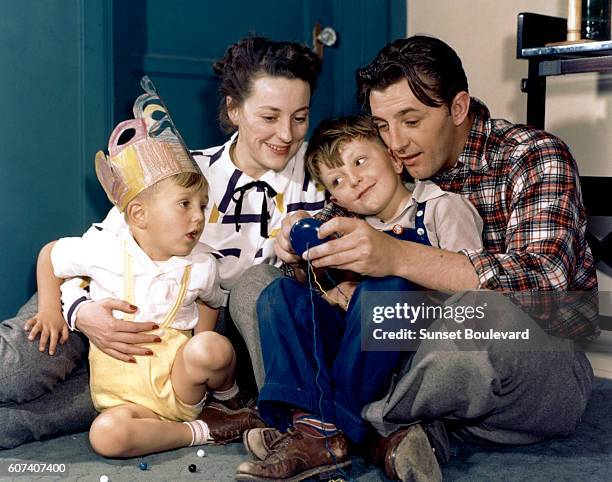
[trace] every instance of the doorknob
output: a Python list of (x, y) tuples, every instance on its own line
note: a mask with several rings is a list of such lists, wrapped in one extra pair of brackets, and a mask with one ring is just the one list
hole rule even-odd
[(323, 58), (323, 53), (324, 47), (330, 47), (336, 44), (338, 36), (335, 30), (331, 27), (326, 27), (322, 28), (321, 24), (318, 21), (313, 28), (313, 50), (319, 57)]

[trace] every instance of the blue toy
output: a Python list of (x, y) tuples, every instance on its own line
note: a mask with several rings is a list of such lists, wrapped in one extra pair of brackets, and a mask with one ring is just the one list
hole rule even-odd
[(332, 239), (329, 237), (320, 240), (317, 235), (322, 222), (320, 220), (313, 218), (303, 218), (293, 224), (290, 233), (290, 239), (293, 249), (297, 255), (301, 256), (308, 249), (320, 245)]
[(143, 461), (139, 463), (139, 466), (140, 470), (145, 471), (147, 470), (148, 466), (149, 465), (145, 462)]

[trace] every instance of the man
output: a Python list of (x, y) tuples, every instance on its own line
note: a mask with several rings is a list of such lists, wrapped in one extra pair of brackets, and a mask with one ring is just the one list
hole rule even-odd
[[(342, 236), (308, 251), (314, 268), (335, 267), (374, 277), (398, 276), (435, 291), (462, 292), (474, 289), (546, 292), (574, 291), (595, 292), (597, 287), (593, 258), (585, 240), (586, 217), (582, 203), (576, 164), (561, 140), (543, 131), (490, 118), (487, 106), (469, 95), (467, 80), (459, 57), (448, 45), (434, 38), (417, 36), (398, 40), (382, 49), (371, 64), (357, 72), (358, 98), (365, 109), (371, 112), (386, 146), (414, 178), (434, 180), (443, 190), (465, 194), (483, 217), (483, 250), (452, 253), (430, 246), (395, 239), (369, 227), (363, 220), (325, 214), (333, 218), (320, 228), (320, 238), (339, 232)], [(374, 459), (384, 465), (387, 477), (404, 480), (440, 480), (440, 464), (448, 459), (448, 442), (442, 421), (452, 421), (453, 433), (482, 443), (525, 444), (572, 432), (583, 412), (590, 393), (592, 370), (585, 356), (559, 338), (548, 337), (546, 349), (531, 346), (520, 352), (505, 350), (493, 341), (470, 352), (447, 346), (443, 352), (436, 343), (423, 343), (385, 399), (364, 407), (361, 414), (387, 436), (372, 447)], [(261, 460), (245, 462), (238, 469), (238, 476), (261, 481), (267, 477), (301, 479), (302, 474), (315, 473), (335, 459), (346, 460), (346, 446), (338, 443), (324, 445), (299, 423), (294, 423), (294, 429), (283, 435), (271, 428), (248, 431), (244, 439), (250, 453)], [(585, 317), (554, 319), (549, 328), (554, 334), (575, 338), (592, 336), (594, 329)], [(286, 218), (276, 246), (277, 255), (287, 263), (297, 263), (288, 239), (290, 227), (303, 213)], [(515, 309), (502, 303), (499, 327), (522, 324)], [(475, 305), (479, 297), (469, 294), (458, 295), (455, 301)], [(264, 362), (267, 374), (277, 368), (266, 363), (265, 347)], [(244, 276), (244, 284), (256, 276), (254, 271)]]

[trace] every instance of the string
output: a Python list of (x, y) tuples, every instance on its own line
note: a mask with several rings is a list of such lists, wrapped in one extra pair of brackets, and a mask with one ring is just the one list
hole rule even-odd
[[(331, 300), (332, 299), (328, 294), (328, 293), (321, 285), (318, 280), (314, 269), (310, 263), (310, 259), (308, 262), (309, 288), (312, 290), (314, 290), (310, 282), (310, 274), (312, 271), (312, 276), (317, 286), (324, 296)], [(332, 282), (333, 288), (337, 289), (344, 299), (345, 303), (342, 307), (347, 311), (350, 300), (346, 295), (339, 287), (336, 283), (334, 279), (330, 276), (326, 269), (324, 271), (331, 284)]]
[[(326, 294), (318, 282), (309, 257), (307, 257), (307, 261), (308, 267), (307, 271), (308, 275), (308, 282), (311, 305), (311, 312), (313, 331), (313, 340), (314, 356), (316, 364), (316, 368), (315, 383), (320, 393), (319, 400), (319, 414), (321, 418), (322, 425), (324, 426), (326, 422), (325, 421), (322, 407), (323, 399), (323, 390), (320, 384), (319, 379), (321, 371), (321, 367), (317, 353), (317, 338), (315, 313), (314, 294), (315, 290), (312, 283), (311, 274), (319, 288)], [(351, 480), (343, 469), (337, 465), (337, 459), (329, 444), (329, 439), (326, 430), (323, 430), (325, 438), (327, 452), (331, 455), (336, 472), (340, 474), (343, 479), (349, 481)], [(307, 243), (306, 249), (308, 249), (308, 245)]]

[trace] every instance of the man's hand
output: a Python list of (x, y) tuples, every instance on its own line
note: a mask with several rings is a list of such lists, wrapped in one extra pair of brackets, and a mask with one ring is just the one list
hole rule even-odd
[(284, 217), (282, 221), (281, 228), (277, 234), (275, 240), (274, 248), (276, 256), (281, 260), (288, 264), (297, 264), (300, 259), (294, 252), (290, 240), (290, 232), (293, 224), (299, 220), (310, 216), (310, 214), (303, 210), (301, 210)]
[(152, 322), (135, 322), (116, 319), (112, 314), (113, 309), (127, 313), (135, 313), (137, 308), (126, 301), (108, 298), (97, 301), (83, 304), (77, 312), (76, 327), (86, 335), (90, 341), (106, 354), (122, 361), (135, 363), (134, 355), (149, 356), (153, 354), (148, 348), (137, 346), (140, 344), (160, 342), (161, 340), (157, 335), (144, 333), (160, 327)]
[(304, 253), (303, 258), (311, 260), (314, 267), (319, 268), (330, 267), (348, 270), (364, 275), (379, 277), (396, 274), (394, 270), (399, 256), (401, 256), (401, 242), (387, 234), (377, 231), (362, 220), (354, 218), (337, 217), (323, 224), (319, 230), (319, 237), (325, 237), (337, 233), (343, 236), (310, 249)]
[(69, 329), (60, 311), (56, 312), (49, 310), (47, 311), (40, 311), (25, 323), (24, 327), (26, 331), (30, 331), (28, 338), (31, 342), (40, 334), (39, 351), (44, 352), (49, 343), (49, 355), (54, 355), (58, 342), (63, 345), (68, 340), (69, 334)]

